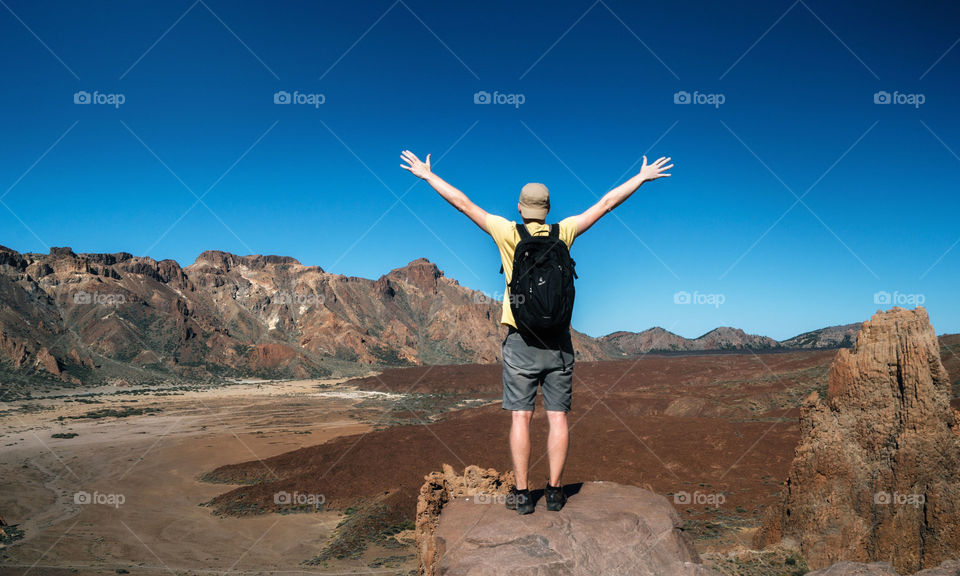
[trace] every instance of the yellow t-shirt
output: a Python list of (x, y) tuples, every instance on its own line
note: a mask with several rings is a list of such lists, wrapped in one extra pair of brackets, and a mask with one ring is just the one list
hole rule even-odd
[[(512, 269), (515, 251), (516, 247), (520, 240), (515, 223), (497, 215), (488, 214), (486, 221), (487, 230), (497, 245), (501, 258), (507, 285), (512, 277)], [(577, 218), (573, 216), (564, 219), (559, 224), (559, 237), (570, 249), (577, 234)], [(509, 303), (509, 286), (505, 287), (502, 309), (501, 323), (516, 328), (516, 324)], [(545, 236), (549, 234), (549, 225), (531, 222), (525, 225), (532, 236)]]

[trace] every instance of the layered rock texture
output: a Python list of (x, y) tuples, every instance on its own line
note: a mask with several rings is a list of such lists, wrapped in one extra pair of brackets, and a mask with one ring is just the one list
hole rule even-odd
[(480, 494), (493, 500), (505, 497), (515, 483), (512, 472), (501, 474), (492, 468), (484, 469), (473, 465), (467, 466), (462, 474), (457, 474), (450, 465), (444, 464), (441, 472), (433, 472), (426, 476), (418, 497), (416, 519), (416, 535), (417, 553), (421, 574), (428, 574), (432, 576), (438, 573), (439, 562), (444, 551), (442, 543), (438, 543), (436, 532), (443, 508), (451, 501), (475, 496)]
[(508, 575), (643, 575), (712, 576), (719, 573), (702, 565), (688, 537), (680, 527), (680, 519), (673, 507), (665, 498), (641, 488), (606, 482), (593, 482), (567, 487), (570, 494), (567, 505), (560, 512), (548, 512), (541, 498), (533, 515), (520, 516), (504, 507), (503, 498), (512, 482), (511, 477), (470, 466), (459, 477), (447, 466), (443, 472), (427, 476), (418, 503), (417, 536), (421, 573), (428, 576), (447, 574)]
[[(175, 377), (191, 379), (224, 376), (301, 377), (366, 371), (370, 366), (498, 362), (502, 335), (499, 303), (446, 277), (433, 263), (420, 258), (375, 280), (342, 276), (280, 256), (241, 256), (215, 251), (203, 252), (192, 265), (182, 268), (173, 260), (158, 261), (129, 254), (76, 254), (69, 248), (53, 248), (49, 254), (22, 254), (0, 246), (0, 370), (14, 382), (19, 377), (58, 382), (107, 383), (118, 378), (133, 383)], [(574, 342), (580, 361), (606, 357), (594, 340), (575, 332)]]
[(811, 568), (821, 568), (842, 560), (865, 562), (888, 562), (903, 575), (934, 567), (960, 554), (960, 448), (954, 411), (950, 408), (950, 380), (939, 355), (940, 346), (924, 309), (907, 310), (894, 308), (863, 323), (853, 350), (841, 349), (831, 367), (826, 400), (813, 393), (801, 411), (801, 439), (778, 505), (768, 510), (754, 545), (761, 547), (788, 536), (800, 543), (802, 554)]

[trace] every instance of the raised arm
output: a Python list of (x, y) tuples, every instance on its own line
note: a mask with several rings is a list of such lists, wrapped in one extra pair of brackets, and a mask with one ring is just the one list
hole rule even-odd
[(611, 211), (622, 203), (628, 198), (644, 183), (648, 181), (670, 176), (666, 171), (672, 168), (673, 164), (665, 165), (670, 161), (670, 157), (662, 157), (653, 163), (648, 165), (646, 156), (643, 156), (643, 163), (640, 172), (622, 184), (608, 192), (595, 204), (584, 212), (577, 216), (577, 235), (583, 234), (587, 230), (603, 216)]
[(404, 150), (400, 156), (408, 165), (401, 164), (401, 167), (427, 182), (448, 202), (458, 210), (466, 215), (483, 230), (487, 232), (486, 222), (487, 212), (475, 204), (461, 191), (432, 172), (430, 164), (430, 154), (427, 155), (425, 163), (420, 161), (417, 156), (408, 150)]

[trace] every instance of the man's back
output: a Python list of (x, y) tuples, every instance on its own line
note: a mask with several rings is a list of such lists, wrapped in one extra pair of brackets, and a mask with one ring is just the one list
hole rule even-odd
[[(534, 512), (534, 505), (528, 489), (528, 472), (530, 453), (530, 426), (538, 388), (542, 388), (545, 408), (550, 426), (548, 438), (549, 476), (545, 489), (546, 508), (550, 511), (560, 511), (567, 499), (560, 483), (568, 448), (568, 427), (567, 413), (571, 408), (574, 355), (569, 329), (563, 331), (560, 341), (548, 343), (527, 332), (518, 332), (511, 308), (509, 286), (505, 290), (501, 323), (509, 327), (501, 347), (504, 390), (502, 408), (511, 412), (510, 447), (516, 482), (505, 505), (521, 514)], [(432, 172), (429, 153), (423, 163), (408, 149), (400, 155), (407, 164), (400, 166), (427, 182), (448, 202), (491, 236), (497, 244), (508, 286), (511, 279), (517, 245), (521, 240), (515, 223), (499, 216), (491, 215), (471, 201), (465, 194)], [(597, 203), (578, 215), (559, 222), (559, 238), (569, 249), (576, 237), (591, 228), (599, 219), (622, 203), (645, 182), (668, 176), (669, 158), (663, 157), (649, 165), (644, 155), (640, 172), (604, 195)], [(549, 191), (542, 183), (527, 183), (521, 191), (517, 208), (531, 235), (548, 236), (550, 228), (544, 223), (550, 208)], [(551, 239), (553, 254), (560, 247)], [(565, 310), (560, 317), (570, 320)], [(533, 292), (534, 288), (528, 285), (525, 290)], [(569, 254), (564, 254), (569, 264)]]
[[(512, 277), (514, 256), (516, 247), (520, 240), (519, 234), (516, 228), (516, 223), (496, 215), (488, 214), (486, 220), (486, 227), (498, 248), (507, 285)], [(572, 245), (577, 235), (577, 217), (569, 217), (559, 222), (560, 238), (569, 249)], [(501, 324), (517, 328), (509, 303), (510, 299), (509, 286), (505, 286), (501, 319)], [(526, 222), (526, 226), (531, 235), (538, 236), (548, 236), (550, 226), (544, 223), (536, 222)]]

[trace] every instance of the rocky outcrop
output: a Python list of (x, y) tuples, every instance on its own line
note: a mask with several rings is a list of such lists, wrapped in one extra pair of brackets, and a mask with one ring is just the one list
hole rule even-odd
[(439, 523), (442, 509), (451, 500), (483, 494), (493, 498), (505, 496), (515, 483), (512, 472), (501, 474), (491, 468), (485, 469), (472, 465), (466, 467), (463, 474), (458, 475), (450, 465), (444, 464), (441, 472), (434, 472), (424, 477), (425, 482), (421, 487), (418, 498), (416, 520), (416, 537), (417, 553), (421, 574), (436, 575), (441, 553), (437, 548), (436, 530)]
[(389, 273), (385, 278), (394, 278), (400, 281), (411, 284), (424, 291), (435, 292), (439, 281), (443, 274), (435, 264), (424, 258), (420, 258), (411, 262), (405, 267), (396, 269)]
[(663, 497), (641, 488), (606, 482), (592, 482), (572, 487), (567, 505), (559, 512), (547, 512), (541, 500), (534, 514), (523, 517), (505, 508), (503, 498), (513, 480), (493, 471), (469, 466), (461, 477), (446, 465), (443, 472), (428, 475), (420, 493), (417, 522), (417, 540), (421, 574), (428, 576), (452, 574), (514, 575), (644, 575), (711, 576), (719, 574), (701, 564), (673, 506)]
[(37, 366), (42, 368), (55, 377), (60, 377), (62, 373), (59, 362), (45, 347), (40, 349), (36, 358)]
[(754, 545), (761, 547), (788, 535), (800, 543), (802, 554), (811, 568), (821, 568), (842, 560), (863, 562), (888, 561), (899, 572), (907, 574), (933, 567), (960, 554), (960, 442), (955, 431), (958, 425), (950, 405), (950, 381), (939, 355), (940, 345), (923, 307), (912, 311), (894, 308), (863, 323), (853, 350), (840, 349), (831, 368), (825, 401), (812, 393), (801, 412), (801, 439), (778, 505), (768, 510)]

